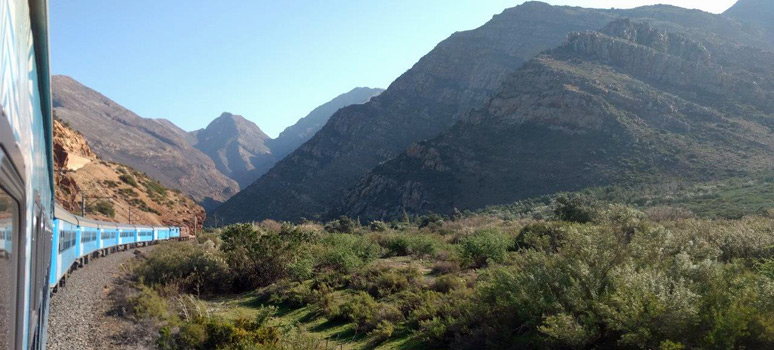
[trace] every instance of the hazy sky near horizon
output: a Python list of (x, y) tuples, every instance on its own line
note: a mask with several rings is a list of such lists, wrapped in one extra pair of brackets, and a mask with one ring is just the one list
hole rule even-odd
[[(52, 73), (69, 75), (145, 118), (167, 118), (188, 131), (204, 127), (224, 111), (242, 115), (255, 122), (272, 138), (316, 107), (357, 86), (386, 87), (439, 43), (454, 32), (476, 28), (507, 8), (522, 4), (524, 0), (290, 0), (223, 0), (219, 1), (149, 0), (119, 1), (89, 0), (50, 0)], [(665, 3), (719, 13), (732, 6), (735, 0), (547, 0), (551, 4), (604, 8), (627, 8), (658, 3)]]

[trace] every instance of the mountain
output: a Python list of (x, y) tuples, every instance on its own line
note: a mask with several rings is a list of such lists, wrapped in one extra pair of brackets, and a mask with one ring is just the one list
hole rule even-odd
[(272, 218), (282, 220), (319, 217), (331, 209), (340, 198), (341, 193), (353, 185), (376, 165), (397, 155), (413, 142), (433, 137), (451, 126), (470, 109), (481, 107), (507, 76), (539, 52), (560, 44), (569, 32), (599, 28), (609, 21), (611, 15), (606, 11), (564, 7), (553, 7), (544, 3), (530, 2), (505, 11), (480, 28), (471, 31), (456, 33), (441, 43), (381, 94), (365, 104), (346, 107), (335, 113), (324, 127), (311, 139), (276, 165), (272, 170), (216, 210), (211, 216), (212, 224)]
[(774, 2), (767, 0), (740, 0), (723, 14), (726, 16), (734, 18), (741, 22), (751, 24), (767, 32), (765, 33), (772, 42), (774, 42), (774, 11)]
[(350, 192), (341, 212), (364, 219), (394, 218), (404, 213), (451, 213), (455, 210), (476, 209), (489, 205), (508, 203), (529, 197), (602, 185), (656, 183), (667, 181), (702, 181), (774, 171), (774, 53), (729, 40), (721, 41), (710, 33), (698, 37), (694, 34), (666, 32), (646, 24), (619, 19), (598, 32), (572, 33), (563, 45), (538, 56), (509, 78), (484, 108), (473, 112), (448, 131), (431, 140), (414, 145), (401, 155), (379, 166)]
[(611, 21), (624, 17), (644, 19), (665, 28), (691, 33), (712, 32), (716, 41), (731, 38), (750, 47), (771, 48), (772, 44), (757, 32), (748, 30), (733, 19), (694, 10), (687, 10), (672, 6), (651, 6), (628, 10), (597, 10), (568, 7), (555, 7), (541, 2), (528, 2), (505, 11), (478, 29), (457, 33), (441, 43), (398, 79), (383, 93), (366, 104), (340, 109), (313, 138), (277, 164), (271, 171), (227, 202), (210, 216), (213, 224), (265, 219), (296, 220), (303, 218), (323, 218), (334, 210), (353, 187), (376, 166), (397, 156), (415, 142), (432, 138), (448, 129), (470, 110), (483, 108), (490, 96), (498, 90), (505, 79), (540, 52), (560, 45), (570, 32), (600, 29)]
[(265, 167), (276, 162), (273, 153), (266, 144), (270, 139), (257, 125), (241, 116), (228, 113), (224, 113), (209, 124), (206, 128), (189, 135), (197, 139), (194, 146), (213, 160), (218, 171), (236, 181), (241, 188), (247, 187), (259, 177), (265, 171)]
[(160, 124), (164, 127), (176, 134), (190, 145), (195, 145), (198, 141), (196, 136), (196, 132), (188, 132), (179, 127), (172, 122), (166, 119), (155, 119), (154, 121)]
[(340, 109), (352, 105), (357, 105), (366, 103), (383, 92), (385, 89), (358, 87), (344, 94), (340, 95), (332, 100), (316, 108), (306, 116), (293, 125), (287, 128), (275, 139), (269, 141), (268, 144), (277, 159), (282, 159), (302, 145), (314, 136), (328, 121), (332, 115)]
[(91, 219), (138, 224), (189, 227), (191, 231), (197, 224), (200, 228), (205, 216), (204, 209), (179, 191), (168, 189), (146, 175), (127, 166), (102, 160), (92, 151), (88, 143), (82, 135), (60, 120), (55, 120), (53, 127), (54, 162), (57, 169), (55, 173), (57, 203), (72, 213), (80, 215), (82, 196), (112, 197), (108, 199), (91, 199), (87, 201), (86, 216)]
[(83, 134), (96, 154), (104, 160), (128, 165), (157, 179), (170, 188), (179, 189), (200, 202), (223, 202), (238, 191), (237, 183), (220, 173), (210, 158), (190, 145), (179, 131), (169, 127), (168, 123), (142, 118), (99, 93), (66, 76), (52, 76), (53, 107), (58, 117), (70, 124), (72, 128)]

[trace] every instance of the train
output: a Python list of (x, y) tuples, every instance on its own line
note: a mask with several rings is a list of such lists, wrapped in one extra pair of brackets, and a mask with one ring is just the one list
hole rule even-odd
[(67, 275), (74, 269), (88, 263), (90, 259), (118, 250), (183, 237), (187, 234), (178, 227), (158, 227), (115, 223), (91, 220), (71, 214), (54, 203), (53, 121), (49, 63), (48, 0), (0, 0), (0, 227), (0, 349), (45, 349), (50, 295), (65, 284)]

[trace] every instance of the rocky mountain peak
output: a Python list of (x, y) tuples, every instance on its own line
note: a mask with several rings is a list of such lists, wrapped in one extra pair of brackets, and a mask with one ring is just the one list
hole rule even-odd
[(256, 124), (240, 115), (236, 115), (228, 112), (224, 112), (219, 117), (215, 119), (201, 132), (197, 136), (199, 139), (199, 143), (212, 141), (221, 142), (234, 138), (243, 138), (251, 140), (250, 143), (256, 146), (255, 150), (261, 149), (266, 150), (265, 146), (259, 146), (258, 144), (270, 139)]

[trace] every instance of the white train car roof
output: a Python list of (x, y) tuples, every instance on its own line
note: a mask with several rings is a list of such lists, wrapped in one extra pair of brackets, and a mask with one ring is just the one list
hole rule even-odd
[(54, 217), (61, 220), (84, 227), (94, 227), (104, 229), (136, 230), (146, 230), (167, 229), (170, 227), (127, 224), (123, 224), (119, 223), (102, 221), (90, 219), (75, 215), (69, 212), (57, 204), (55, 210)]

